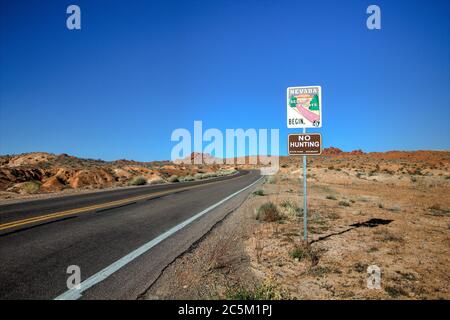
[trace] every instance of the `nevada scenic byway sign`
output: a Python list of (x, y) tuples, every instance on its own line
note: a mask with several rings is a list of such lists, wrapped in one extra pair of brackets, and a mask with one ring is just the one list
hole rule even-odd
[(287, 88), (287, 128), (322, 128), (322, 114), (321, 109), (322, 103), (321, 90), (321, 86), (308, 86), (304, 87), (291, 87)]

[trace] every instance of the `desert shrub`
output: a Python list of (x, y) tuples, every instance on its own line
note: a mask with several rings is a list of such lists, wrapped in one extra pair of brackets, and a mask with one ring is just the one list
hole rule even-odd
[(391, 297), (393, 298), (397, 298), (401, 296), (407, 296), (408, 294), (402, 288), (398, 287), (393, 287), (389, 286), (385, 288), (386, 293)]
[(263, 204), (258, 208), (257, 212), (256, 219), (260, 221), (271, 222), (281, 220), (281, 216), (277, 207), (274, 203), (270, 202), (268, 202)]
[(224, 176), (233, 174), (237, 172), (237, 170), (233, 168), (231, 169), (220, 169), (215, 173), (217, 177), (218, 176)]
[(394, 206), (394, 207), (389, 208), (386, 210), (393, 212), (400, 212), (401, 210), (402, 209), (398, 206)]
[(267, 176), (266, 181), (266, 183), (271, 184), (275, 184), (276, 182), (277, 181), (275, 176), (271, 175), (272, 176)]
[(181, 177), (180, 176), (179, 181), (184, 182), (193, 181), (196, 179), (193, 176), (189, 175), (187, 176)]
[(167, 180), (172, 183), (179, 182), (179, 179), (177, 175), (173, 175)]
[(270, 280), (266, 280), (261, 284), (249, 289), (239, 285), (229, 288), (226, 293), (226, 299), (231, 300), (279, 300), (283, 298), (283, 295), (278, 285), (277, 285)]
[(285, 200), (281, 202), (280, 206), (285, 210), (288, 215), (294, 216), (301, 215), (299, 214), (303, 211), (302, 210), (295, 201)]
[(404, 280), (412, 281), (416, 281), (417, 279), (417, 277), (412, 273), (408, 272), (396, 271)]
[(450, 214), (450, 210), (442, 208), (439, 204), (433, 204), (433, 205), (429, 207), (429, 209), (433, 215), (438, 216), (449, 216)]
[(332, 272), (332, 271), (329, 267), (323, 266), (315, 266), (311, 268), (310, 268), (308, 272), (310, 274), (317, 277), (320, 277), (328, 273)]
[(160, 184), (166, 182), (162, 179), (160, 178), (158, 179), (153, 180), (149, 183), (152, 184)]
[(359, 273), (365, 272), (367, 268), (367, 264), (364, 264), (360, 262), (358, 262), (353, 266), (355, 271)]
[(337, 198), (336, 197), (332, 195), (328, 195), (327, 197), (326, 195), (326, 199), (333, 200), (337, 200)]
[(339, 201), (338, 205), (339, 204), (341, 206), (349, 207), (350, 205), (350, 203), (346, 201)]
[(221, 234), (220, 238), (212, 244), (211, 254), (209, 255), (205, 265), (207, 268), (207, 270), (220, 269), (229, 266), (231, 261), (229, 256), (234, 246), (234, 242), (235, 234), (230, 232), (230, 234), (226, 233), (227, 234)]
[(334, 212), (329, 212), (327, 215), (329, 219), (334, 220), (340, 219), (340, 215)]
[(260, 189), (255, 191), (254, 190), (253, 195), (261, 196), (264, 196), (264, 191)]
[(203, 175), (203, 179), (207, 179), (216, 177), (218, 176), (217, 173), (211, 172), (207, 173), (204, 173)]
[(204, 174), (202, 173), (197, 173), (194, 175), (194, 179), (196, 180), (200, 180), (204, 178)]
[(22, 184), (22, 188), (26, 193), (31, 194), (39, 192), (41, 185), (41, 183), (33, 180), (34, 181), (29, 181)]
[(129, 185), (135, 186), (142, 185), (143, 185), (147, 184), (147, 179), (141, 176), (136, 176), (138, 177), (134, 177), (129, 181)]
[(320, 257), (320, 251), (315, 249), (310, 245), (301, 244), (297, 244), (290, 253), (291, 257), (300, 261), (304, 260), (308, 260), (312, 265), (316, 265), (319, 261)]

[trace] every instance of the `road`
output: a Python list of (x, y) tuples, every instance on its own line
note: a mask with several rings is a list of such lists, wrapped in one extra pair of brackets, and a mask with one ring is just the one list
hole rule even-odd
[[(230, 212), (237, 208), (261, 179), (258, 171), (243, 171), (234, 176), (201, 181), (165, 185), (136, 187), (0, 205), (0, 299), (136, 299), (153, 283), (168, 264), (187, 249)], [(80, 287), (69, 290), (67, 286), (67, 268), (73, 265), (80, 267), (82, 281)]]

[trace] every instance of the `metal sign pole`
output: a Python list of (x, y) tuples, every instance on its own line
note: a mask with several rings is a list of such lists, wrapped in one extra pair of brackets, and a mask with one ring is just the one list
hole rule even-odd
[[(303, 157), (303, 194), (304, 198), (303, 209), (304, 229), (304, 240), (306, 244), (308, 240), (307, 229), (307, 159), (305, 155)], [(306, 128), (303, 128), (303, 133), (306, 133)]]

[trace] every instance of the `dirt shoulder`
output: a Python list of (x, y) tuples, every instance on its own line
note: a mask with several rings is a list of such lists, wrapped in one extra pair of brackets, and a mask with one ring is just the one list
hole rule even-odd
[(260, 283), (263, 275), (257, 275), (250, 267), (250, 257), (246, 251), (246, 245), (244, 241), (249, 239), (259, 223), (254, 218), (254, 207), (264, 203), (262, 199), (250, 195), (245, 202), (235, 211), (231, 213), (185, 253), (168, 266), (159, 278), (146, 293), (143, 298), (148, 299), (212, 299), (225, 297), (230, 289), (241, 284), (252, 287)]
[[(302, 197), (299, 162), (295, 160), (282, 164), (282, 168), (276, 176), (270, 178), (236, 210), (192, 248), (173, 262), (147, 292), (144, 298), (151, 299), (263, 298), (274, 299), (450, 299), (448, 270), (450, 265), (450, 188), (447, 158), (444, 164), (427, 168), (427, 163), (400, 163), (396, 160), (362, 159), (352, 157), (347, 159), (323, 159), (311, 161), (308, 173), (309, 197), (309, 220), (310, 246), (305, 247), (302, 241), (303, 225), (301, 205)], [(368, 289), (367, 284), (367, 267), (375, 264), (381, 271), (381, 289)], [(257, 218), (259, 207), (268, 202), (273, 203), (276, 213)]]

